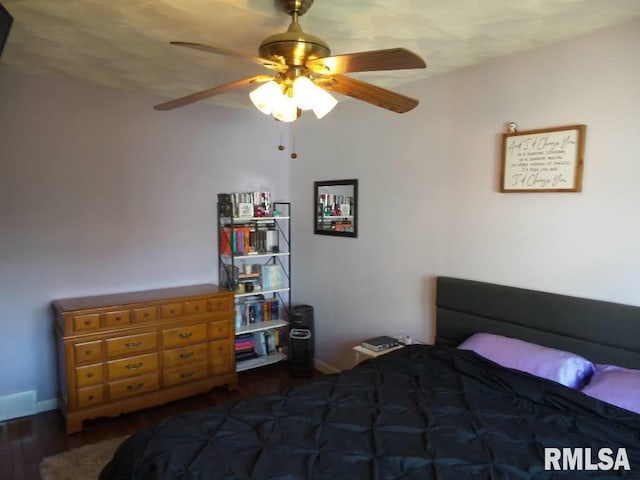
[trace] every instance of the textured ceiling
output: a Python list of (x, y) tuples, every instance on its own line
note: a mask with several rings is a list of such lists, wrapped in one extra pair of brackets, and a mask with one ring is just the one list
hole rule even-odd
[[(257, 55), (258, 44), (267, 36), (286, 30), (290, 18), (280, 10), (274, 0), (0, 0), (15, 19), (1, 62), (7, 67), (23, 72), (83, 79), (99, 85), (145, 91), (171, 99), (244, 77), (269, 71), (241, 59), (172, 46), (169, 41), (200, 42)], [(428, 64), (427, 70), (361, 73), (352, 76), (392, 89), (404, 83), (479, 63), (491, 58), (535, 47), (628, 20), (640, 14), (640, 0), (317, 0), (300, 21), (304, 31), (324, 38), (335, 55), (383, 48), (406, 47), (421, 55)], [(224, 94), (209, 101), (226, 106), (249, 107), (248, 92)]]

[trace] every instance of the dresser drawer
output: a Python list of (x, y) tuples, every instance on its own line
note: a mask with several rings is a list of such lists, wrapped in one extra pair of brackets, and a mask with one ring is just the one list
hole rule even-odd
[(230, 324), (228, 320), (223, 320), (221, 321), (210, 322), (208, 326), (208, 335), (209, 339), (213, 340), (222, 339), (228, 338), (230, 334)]
[(158, 372), (148, 374), (139, 376), (129, 379), (110, 382), (107, 386), (110, 400), (137, 395), (147, 392), (157, 390), (159, 385), (158, 378)]
[(136, 308), (132, 310), (133, 320), (138, 323), (143, 322), (149, 322), (157, 320), (157, 307), (153, 306), (149, 307)]
[(107, 365), (108, 379), (111, 380), (139, 375), (156, 371), (158, 370), (158, 353), (151, 353), (153, 354), (142, 355), (108, 362)]
[(76, 362), (80, 364), (85, 363), (94, 363), (102, 359), (102, 341), (97, 341), (78, 343), (74, 345), (74, 354)]
[(81, 330), (98, 329), (100, 326), (100, 313), (94, 314), (78, 315), (73, 317), (73, 327), (75, 331)]
[(161, 305), (160, 310), (161, 308), (161, 317), (164, 319), (169, 318), (173, 318), (178, 317), (182, 315), (183, 307), (182, 303), (173, 303), (171, 304)]
[(83, 387), (97, 384), (103, 382), (103, 364), (95, 364), (82, 367), (78, 367), (75, 369), (76, 373), (76, 385), (79, 387)]
[(88, 387), (79, 389), (77, 393), (77, 400), (79, 408), (85, 408), (93, 406), (104, 402), (104, 385), (100, 384), (92, 387)]
[(207, 363), (200, 363), (163, 371), (163, 386), (166, 387), (191, 381), (206, 377), (207, 375)]
[(213, 375), (225, 374), (231, 372), (233, 368), (231, 352), (231, 343), (227, 340), (219, 340), (210, 342), (210, 359), (209, 363), (210, 367), (210, 373)]
[(157, 350), (158, 344), (156, 332), (149, 332), (147, 333), (138, 334), (128, 336), (111, 338), (106, 340), (106, 346), (107, 356), (111, 358), (123, 355), (128, 355), (142, 353), (149, 351)]
[(191, 315), (196, 314), (205, 313), (207, 309), (207, 300), (200, 300), (198, 301), (192, 301), (184, 302), (183, 311), (185, 315)]
[(233, 311), (233, 297), (222, 297), (218, 298), (213, 298), (209, 299), (209, 311), (214, 312), (220, 312)]
[(164, 349), (207, 341), (207, 324), (197, 324), (195, 325), (191, 325), (170, 329), (162, 330), (162, 340)]
[(163, 368), (170, 368), (189, 363), (198, 362), (206, 362), (208, 355), (208, 345), (205, 343), (201, 343), (185, 347), (162, 351), (162, 360)]
[(123, 310), (119, 311), (108, 312), (104, 314), (104, 325), (107, 327), (116, 327), (130, 324), (130, 314), (129, 310)]

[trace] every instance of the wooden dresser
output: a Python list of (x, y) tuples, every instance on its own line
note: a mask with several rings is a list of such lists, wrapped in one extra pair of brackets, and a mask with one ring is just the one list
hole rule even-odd
[(234, 389), (237, 385), (234, 350), (234, 298), (232, 292), (211, 284), (190, 286), (117, 294), (58, 300), (54, 301), (59, 383), (59, 404), (66, 418), (67, 433), (81, 431), (83, 420), (104, 416), (114, 416), (205, 392), (216, 386), (226, 385)]

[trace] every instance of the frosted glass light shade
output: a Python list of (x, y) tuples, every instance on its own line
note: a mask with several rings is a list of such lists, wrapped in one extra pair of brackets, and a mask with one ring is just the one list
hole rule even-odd
[(314, 113), (318, 119), (322, 118), (327, 114), (335, 107), (338, 102), (333, 96), (321, 88), (316, 86), (317, 91), (314, 105), (313, 110)]
[(297, 106), (295, 100), (291, 97), (290, 97), (281, 93), (273, 108), (273, 116), (279, 120), (285, 122), (291, 122), (297, 120)]
[(298, 109), (305, 110), (312, 110), (318, 119), (322, 118), (334, 108), (337, 103), (336, 99), (323, 89), (319, 87), (309, 78), (305, 76), (300, 76), (294, 80), (290, 96), (283, 92), (283, 85), (273, 80), (268, 82), (253, 90), (249, 95), (253, 105), (266, 115), (271, 114), (280, 121), (287, 122), (295, 121), (298, 116)]
[(318, 88), (307, 76), (298, 76), (293, 83), (293, 97), (295, 100), (298, 108), (302, 110), (311, 110), (314, 106)]
[(251, 100), (255, 107), (263, 113), (267, 115), (272, 114), (274, 107), (282, 95), (281, 87), (278, 83), (272, 80), (260, 86), (249, 94)]

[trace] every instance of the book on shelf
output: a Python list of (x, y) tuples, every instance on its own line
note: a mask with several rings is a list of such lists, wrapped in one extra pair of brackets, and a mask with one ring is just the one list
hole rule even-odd
[(262, 295), (251, 295), (253, 296), (244, 297), (243, 301), (239, 302), (236, 309), (236, 314), (235, 323), (236, 329), (253, 324), (258, 324), (262, 322), (279, 319), (280, 309), (280, 304), (278, 299), (266, 298)]
[(221, 254), (243, 256), (270, 253), (278, 253), (279, 249), (279, 233), (274, 224), (240, 224), (233, 227), (229, 226), (225, 226), (220, 229), (219, 238), (219, 246)]
[(270, 191), (256, 191), (252, 192), (245, 192), (223, 193), (218, 193), (218, 204), (230, 207), (231, 212), (230, 216), (237, 218), (246, 217), (270, 217), (273, 213), (273, 203)]
[(285, 276), (281, 265), (276, 263), (277, 264), (271, 264), (263, 265), (262, 270), (262, 285), (264, 290), (269, 290), (281, 288), (284, 284), (284, 280)]
[(254, 336), (251, 334), (242, 334), (236, 336), (235, 341), (235, 356), (237, 361), (241, 360), (245, 360), (249, 358), (253, 358), (256, 356), (255, 347)]
[(280, 333), (278, 329), (263, 331), (253, 333), (253, 341), (255, 353), (260, 356), (272, 355), (277, 353), (280, 348)]

